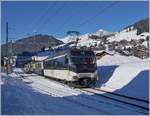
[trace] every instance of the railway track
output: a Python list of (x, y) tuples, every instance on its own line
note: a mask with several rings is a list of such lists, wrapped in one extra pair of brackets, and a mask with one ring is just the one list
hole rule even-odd
[(110, 92), (103, 90), (102, 90), (98, 88), (85, 88), (81, 90), (92, 93), (98, 96), (100, 96), (111, 99), (115, 101), (121, 102), (122, 103), (131, 105), (142, 109), (148, 112), (149, 110), (149, 102), (148, 101), (135, 98), (127, 96), (122, 95), (115, 93)]
[[(51, 96), (59, 97), (64, 95), (61, 93), (65, 93), (67, 91), (64, 91), (52, 88), (41, 83), (37, 82), (34, 81), (34, 83), (38, 85), (43, 87), (43, 89), (39, 88), (41, 87), (35, 87), (39, 90), (42, 91), (47, 94)], [(85, 103), (79, 102), (81, 101), (74, 100), (68, 97), (64, 97), (62, 98), (68, 102), (74, 103), (82, 106), (85, 107), (89, 108), (98, 112), (102, 114), (111, 114), (109, 115), (113, 114), (102, 110), (99, 108), (89, 105)], [(17, 75), (21, 76), (21, 78), (24, 78), (24, 76), (18, 73)], [(33, 81), (32, 79), (27, 78), (28, 80)], [(77, 95), (73, 93), (72, 93), (72, 95)], [(45, 89), (47, 89), (48, 87), (49, 91)], [(56, 91), (57, 94), (55, 94)]]
[[(144, 114), (148, 114), (146, 112), (142, 112), (138, 110), (134, 110), (125, 106), (123, 106), (116, 104), (108, 102), (105, 101), (105, 102), (97, 98), (95, 98), (92, 96), (80, 96), (81, 99), (84, 99), (93, 101), (97, 102), (101, 104), (107, 104), (107, 105), (109, 104), (117, 107), (124, 108), (128, 110)], [(81, 101), (74, 100), (67, 97), (64, 97), (62, 98), (70, 102), (86, 107), (97, 111), (98, 112), (105, 114), (112, 114), (106, 111), (102, 110), (101, 109), (101, 108), (94, 107), (92, 103), (92, 107), (91, 105), (84, 103), (86, 102), (82, 103)], [(47, 94), (53, 96), (57, 96), (55, 97), (59, 96), (59, 97), (64, 95), (61, 94), (69, 91), (65, 91), (52, 88), (41, 83), (37, 82), (35, 83), (45, 88), (49, 88), (49, 91), (48, 91), (45, 89), (40, 90), (44, 92)], [(98, 96), (104, 97), (102, 94), (102, 96), (97, 93), (93, 92), (90, 91), (86, 89), (82, 89), (82, 90), (87, 92), (90, 93), (91, 93)], [(25, 78), (25, 76), (22, 76), (24, 75), (18, 73), (18, 75), (22, 77), (23, 78)], [(53, 80), (53, 82), (56, 82), (57, 84), (59, 83), (60, 85), (60, 82), (58, 82)], [(26, 78), (32, 82), (33, 80), (28, 78)], [(76, 93), (72, 93), (72, 95), (76, 95)], [(67, 86), (66, 85), (61, 83), (63, 86)], [(39, 88), (39, 90), (42, 88), (37, 87), (38, 90)], [(111, 98), (107, 96), (107, 97), (104, 98), (109, 98), (109, 99)], [(56, 92), (57, 92), (57, 94), (53, 94)], [(119, 101), (117, 100), (116, 100), (117, 102)], [(127, 104), (130, 105), (132, 104)], [(98, 89), (97, 91), (99, 91)]]
[(113, 92), (108, 91), (98, 88), (93, 88), (99, 91), (106, 92), (110, 94), (118, 96), (127, 98), (132, 99), (138, 101), (139, 101), (146, 103), (150, 103), (149, 102), (148, 100), (145, 100), (137, 98), (124, 95)]

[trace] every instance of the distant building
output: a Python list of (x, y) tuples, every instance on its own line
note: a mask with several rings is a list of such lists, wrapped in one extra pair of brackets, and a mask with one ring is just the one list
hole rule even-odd
[(100, 59), (104, 56), (108, 54), (109, 55), (114, 55), (115, 52), (113, 51), (114, 52), (110, 51), (112, 52), (108, 51), (104, 50), (106, 51), (102, 50), (98, 50), (94, 51), (97, 59)]
[(143, 45), (139, 45), (139, 46), (134, 47), (134, 56), (138, 57), (142, 59), (150, 57), (149, 56), (149, 49), (147, 48)]

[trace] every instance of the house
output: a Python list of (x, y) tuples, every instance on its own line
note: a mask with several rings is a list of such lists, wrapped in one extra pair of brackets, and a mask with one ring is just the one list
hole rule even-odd
[(104, 50), (100, 50), (98, 51), (94, 51), (95, 55), (96, 55), (96, 59), (100, 59), (104, 56), (108, 54), (109, 55), (114, 55), (115, 52), (113, 51), (109, 52), (111, 51)]

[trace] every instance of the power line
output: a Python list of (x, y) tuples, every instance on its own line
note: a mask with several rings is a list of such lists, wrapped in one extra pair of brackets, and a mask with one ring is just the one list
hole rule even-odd
[[(76, 10), (75, 13), (71, 14), (65, 21), (65, 22), (56, 29), (57, 32), (59, 28), (59, 30), (62, 28), (71, 21), (74, 17), (73, 17), (77, 12)], [(79, 11), (78, 14), (80, 13)]]
[[(95, 18), (107, 10), (111, 7), (115, 5), (117, 3), (115, 2), (112, 3), (104, 8), (99, 12), (95, 15), (91, 17), (83, 22), (77, 27), (75, 28), (79, 28), (84, 25), (91, 21), (94, 17)], [(73, 19), (74, 13), (73, 16), (72, 14), (70, 18), (69, 16), (66, 21), (67, 22), (65, 22), (56, 30), (63, 28), (69, 21)], [(100, 8), (102, 7), (97, 7)], [(76, 12), (77, 12), (77, 11), (76, 10)]]
[[(38, 24), (40, 24), (46, 15), (47, 15), (51, 7), (53, 7), (53, 5), (55, 5), (56, 3), (54, 2), (52, 5), (50, 5), (46, 8), (45, 12), (38, 18), (35, 23), (34, 22), (32, 28), (35, 29), (37, 27)], [(40, 23), (39, 23), (40, 22)]]
[[(72, 17), (76, 15), (77, 12), (79, 15), (80, 11), (75, 11), (75, 13), (71, 14), (62, 25), (58, 27), (56, 31), (58, 31), (58, 28), (60, 30), (61, 29), (67, 24), (75, 17)], [(88, 5), (87, 3), (86, 6)], [(100, 8), (99, 6), (98, 8)]]
[(64, 7), (66, 3), (64, 3), (54, 12), (56, 13), (54, 13), (48, 17), (48, 18), (44, 23), (44, 24), (38, 27), (37, 30), (41, 30), (46, 28), (41, 28), (44, 27), (47, 23), (47, 26), (49, 22), (52, 21), (52, 20)]
[(104, 8), (99, 12), (93, 16), (89, 18), (77, 26), (75, 29), (81, 28), (81, 27), (91, 21), (93, 20), (91, 19), (93, 19), (100, 15), (110, 8), (115, 5), (118, 1), (116, 1), (112, 3)]

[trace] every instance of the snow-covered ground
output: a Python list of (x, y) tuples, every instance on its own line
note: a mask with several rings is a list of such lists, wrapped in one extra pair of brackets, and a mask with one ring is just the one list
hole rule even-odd
[(119, 93), (125, 95), (138, 98), (140, 99), (149, 100), (149, 61), (150, 59), (142, 60), (133, 56), (125, 57), (127, 56), (122, 56), (118, 54), (113, 55), (115, 56), (111, 56), (107, 55), (105, 56), (101, 59), (97, 61), (99, 68), (98, 67), (99, 73), (99, 79), (98, 86), (102, 87), (100, 88), (106, 90), (113, 92)]
[[(132, 115), (143, 114), (147, 113), (145, 110), (122, 103), (106, 98), (89, 93), (78, 89), (74, 89), (67, 86), (59, 83), (34, 74), (23, 74), (19, 69), (19, 74), (13, 73), (7, 76), (6, 74), (2, 73), (1, 74), (1, 81), (4, 83), (1, 83), (2, 89), (2, 114), (12, 114), (17, 115), (17, 114), (21, 115), (26, 114), (31, 115), (32, 114), (40, 115), (45, 114), (43, 115), (58, 114), (56, 115), (65, 114), (70, 114), (68, 115), (75, 114), (82, 114), (86, 115), (93, 114), (105, 115), (116, 114), (128, 114)], [(17, 72), (17, 68), (15, 71)]]
[[(112, 114), (119, 114), (123, 115), (128, 114), (132, 115), (148, 113), (145, 110), (122, 103), (100, 96), (96, 96), (95, 94), (83, 91), (79, 89), (75, 89), (63, 84), (35, 74), (25, 74), (22, 69), (16, 68), (13, 73), (7, 75), (1, 72), (1, 80), (0, 82), (2, 90), (2, 114), (11, 114), (18, 115), (16, 114), (24, 115), (22, 114), (34, 115), (32, 114), (40, 115), (45, 114), (43, 115), (58, 114), (56, 115), (62, 114), (67, 115), (78, 114), (82, 114), (86, 115), (93, 114), (105, 115)], [(113, 55), (106, 55), (97, 61), (98, 69), (99, 79), (96, 86), (101, 88), (101, 89), (133, 97), (146, 100), (149, 100), (149, 59), (142, 60), (133, 56), (129, 56), (129, 57), (121, 55), (117, 53)], [(101, 93), (104, 95), (107, 93)]]

